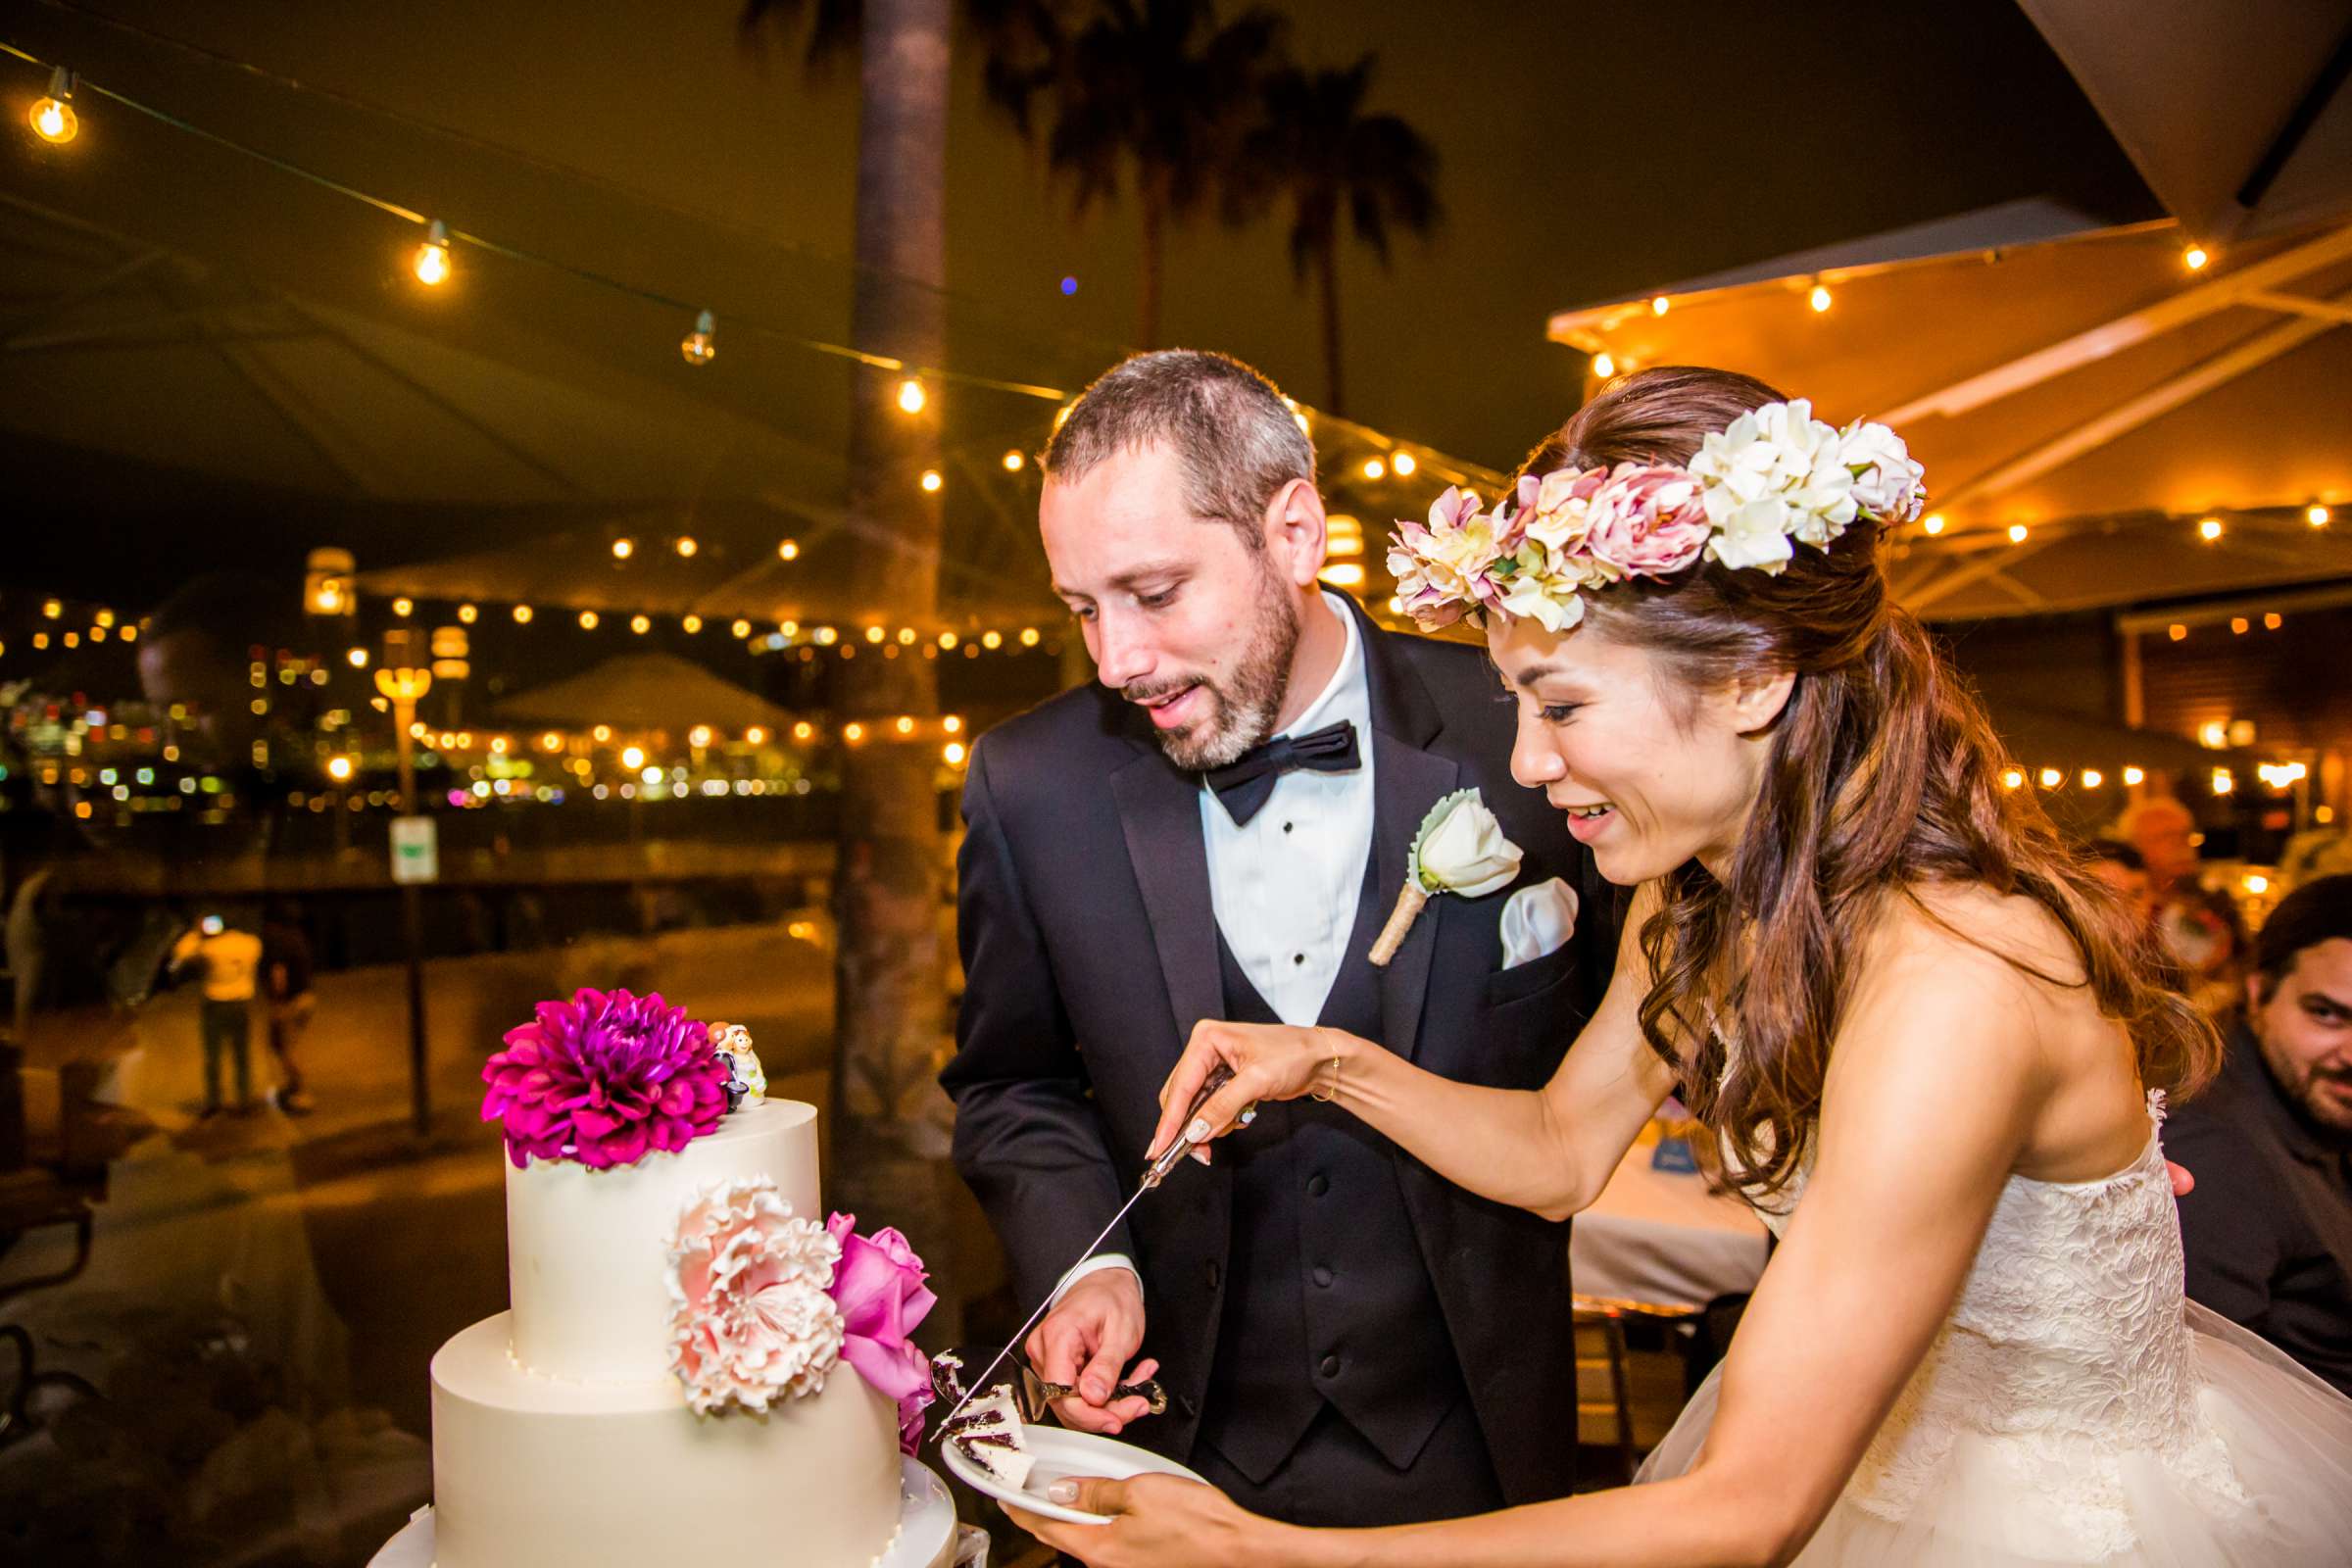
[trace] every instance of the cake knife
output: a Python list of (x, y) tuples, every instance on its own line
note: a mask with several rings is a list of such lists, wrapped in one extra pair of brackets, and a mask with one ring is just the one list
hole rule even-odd
[[(1181, 1133), (1168, 1148), (1147, 1165), (1137, 1189), (1099, 1235), (1079, 1252), (1076, 1262), (1084, 1262), (1117, 1228), (1144, 1195), (1160, 1185), (1197, 1144)], [(942, 1429), (978, 1394), (990, 1387), (989, 1377), (1025, 1342), (1027, 1336), (1052, 1306), (1054, 1297), (1050, 1293), (978, 1378), (965, 1385), (960, 1397), (941, 1420)], [(1210, 1097), (1234, 1077), (1232, 1067), (1220, 1062), (1195, 1096), (1184, 1118), (1187, 1129)], [(1242, 1112), (1245, 1125), (1254, 1114), (1253, 1106)]]

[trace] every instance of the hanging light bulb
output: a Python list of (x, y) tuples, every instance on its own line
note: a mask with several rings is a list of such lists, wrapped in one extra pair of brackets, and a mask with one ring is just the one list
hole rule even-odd
[(517, 604), (513, 609), (513, 618), (516, 624), (529, 624), (533, 617), (534, 612), (531, 607), (525, 604)]
[(683, 617), (681, 623), (682, 630), (689, 635), (694, 635), (699, 633), (703, 626), (703, 618), (698, 614), (690, 612)]
[(613, 539), (611, 547), (613, 558), (624, 561), (630, 559), (634, 551), (634, 541), (626, 536)]
[(1931, 536), (1940, 535), (1946, 524), (1946, 520), (1940, 513), (1935, 513), (1927, 515), (1923, 520), (1923, 530)]
[(944, 481), (940, 472), (936, 469), (925, 469), (920, 476), (920, 486), (927, 493), (936, 493), (942, 488)]
[(61, 145), (74, 139), (78, 129), (77, 116), (71, 106), (74, 79), (74, 74), (61, 66), (52, 72), (48, 94), (33, 104), (28, 118), (32, 128), (47, 142)]
[(583, 630), (595, 630), (599, 623), (599, 617), (596, 612), (592, 610), (585, 610), (579, 612), (578, 623)]
[(2182, 263), (2186, 270), (2193, 271), (2201, 270), (2210, 263), (2211, 255), (2207, 248), (2201, 245), (2191, 244), (2184, 249), (2181, 257)]
[(897, 395), (897, 402), (900, 409), (909, 415), (920, 414), (926, 405), (927, 395), (920, 380), (910, 377), (901, 382)]
[(778, 548), (778, 556), (781, 561), (790, 562), (797, 560), (801, 552), (800, 547), (796, 540), (788, 538), (780, 542)]
[(1026, 462), (1024, 454), (1016, 448), (1005, 451), (1003, 460), (1003, 467), (1009, 472), (1018, 472), (1022, 470)]
[(2029, 532), (2028, 526), (2020, 522), (2009, 526), (2007, 536), (2012, 544), (2022, 544), (2027, 539)]
[(420, 282), (428, 286), (437, 286), (447, 280), (451, 271), (448, 231), (443, 220), (436, 219), (429, 221), (427, 239), (418, 247), (413, 264), (415, 274)]
[(715, 355), (715, 317), (710, 310), (703, 310), (698, 315), (694, 328), (680, 343), (681, 356), (690, 367), (708, 365)]
[(1671, 309), (1671, 303), (1668, 297), (1662, 295), (1653, 298), (1650, 303), (1650, 307), (1654, 316), (1664, 316)]
[(2218, 517), (2209, 516), (2199, 522), (2197, 531), (2201, 539), (2207, 543), (2216, 542), (2223, 536), (2224, 525)]
[(458, 619), (465, 624), (472, 624), (478, 619), (478, 608), (471, 604), (461, 604), (457, 610)]
[(629, 625), (633, 634), (643, 635), (650, 631), (651, 623), (650, 617), (642, 613), (632, 615)]
[(1591, 366), (1592, 376), (1603, 381), (1612, 378), (1616, 372), (1616, 365), (1612, 356), (1605, 352), (1595, 354), (1592, 358)]
[(1817, 314), (1826, 313), (1831, 309), (1833, 302), (1832, 291), (1825, 285), (1817, 284), (1811, 289), (1808, 300), (1811, 310)]
[(1380, 458), (1372, 458), (1365, 461), (1362, 469), (1365, 479), (1375, 481), (1385, 478), (1387, 471), (1387, 465)]
[(1400, 477), (1409, 477), (1416, 471), (1417, 462), (1410, 452), (1399, 450), (1395, 453), (1391, 465), (1394, 472)]
[(2307, 522), (2311, 527), (2318, 528), (2326, 527), (2330, 520), (2331, 514), (2329, 508), (2324, 505), (2315, 504), (2308, 508), (2305, 514)]
[(740, 640), (749, 637), (753, 629), (752, 624), (748, 619), (740, 618), (733, 621), (730, 629), (733, 636)]

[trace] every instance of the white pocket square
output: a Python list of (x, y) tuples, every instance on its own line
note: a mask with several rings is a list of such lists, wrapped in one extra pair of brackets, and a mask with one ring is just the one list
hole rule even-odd
[(1579, 908), (1578, 894), (1561, 879), (1556, 877), (1512, 893), (1501, 913), (1500, 926), (1504, 969), (1509, 969), (1555, 952), (1566, 943), (1574, 931)]

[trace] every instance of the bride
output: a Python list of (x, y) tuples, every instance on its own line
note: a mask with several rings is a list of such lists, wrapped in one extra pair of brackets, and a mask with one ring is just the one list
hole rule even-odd
[[(1632, 1487), (1442, 1523), (1375, 1531), (1304, 1531), (1246, 1512), (1213, 1490), (1169, 1477), (1058, 1483), (1065, 1500), (1113, 1518), (1098, 1527), (1017, 1516), (1037, 1536), (1091, 1564), (1885, 1564), (2322, 1565), (2352, 1553), (2352, 1402), (2182, 1296), (2179, 1229), (2155, 1131), (2166, 1091), (2189, 1093), (2212, 1072), (2219, 1044), (2182, 999), (2156, 987), (2123, 913), (2068, 853), (2030, 793), (2003, 784), (2004, 758), (1982, 710), (1888, 592), (1881, 553), (1921, 505), (1920, 468), (1883, 425), (1835, 430), (1747, 376), (1664, 368), (1617, 380), (1530, 458), (1514, 497), (1491, 514), (1450, 490), (1391, 555), (1406, 607), (1431, 628), (1475, 613), (1520, 717), (1513, 774), (1562, 809), (1610, 881), (1636, 889), (1611, 989), (1545, 1089), (1512, 1093), (1453, 1083), (1337, 1031), (1202, 1023), (1166, 1086), (1156, 1142), (1224, 1135), (1252, 1101), (1332, 1098), (1434, 1170), (1482, 1196), (1557, 1218), (1590, 1204), (1654, 1109), (1679, 1084), (1724, 1146), (1727, 1173), (1784, 1238), (1726, 1357)], [(1175, 1123), (1219, 1061), (1237, 1073), (1188, 1128)]]

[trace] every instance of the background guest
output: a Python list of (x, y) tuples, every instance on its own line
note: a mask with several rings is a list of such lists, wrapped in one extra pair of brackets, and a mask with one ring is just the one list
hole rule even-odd
[(209, 912), (174, 945), (172, 961), (175, 973), (199, 972), (202, 991), (200, 1025), (205, 1073), (204, 1117), (213, 1117), (221, 1111), (221, 1063), (224, 1055), (232, 1061), (236, 1112), (251, 1111), (249, 1053), (252, 1005), (264, 945), (256, 935), (228, 927), (220, 915)]
[(2136, 850), (2143, 862), (2159, 939), (2181, 968), (2189, 995), (2210, 1012), (2218, 1013), (2233, 1004), (2236, 992), (2235, 976), (2246, 946), (2242, 925), (2228, 899), (2204, 889), (2196, 824), (2188, 808), (2176, 798), (2152, 795), (2127, 809), (2119, 826), (2120, 836)]
[(2341, 1390), (2352, 1394), (2352, 874), (2308, 883), (2279, 904), (2259, 937), (2223, 1072), (2206, 1095), (2178, 1111), (2166, 1128), (2167, 1152), (2196, 1173), (2196, 1187), (2180, 1201), (2188, 1296), (2265, 1337)]

